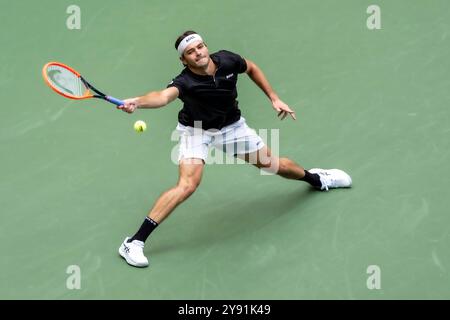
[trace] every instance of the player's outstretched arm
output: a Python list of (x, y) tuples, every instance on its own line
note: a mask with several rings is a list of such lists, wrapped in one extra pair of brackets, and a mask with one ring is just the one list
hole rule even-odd
[(278, 116), (281, 116), (282, 121), (288, 114), (296, 121), (295, 111), (291, 110), (289, 106), (282, 101), (281, 100), (272, 88), (267, 79), (262, 71), (255, 63), (251, 61), (246, 59), (247, 67), (246, 73), (252, 80), (266, 95), (271, 101), (273, 108), (278, 112)]
[(127, 113), (133, 113), (136, 109), (141, 108), (159, 108), (164, 106), (168, 104), (174, 100), (178, 97), (179, 93), (178, 89), (175, 87), (170, 87), (163, 90), (151, 92), (143, 96), (132, 98), (127, 99), (123, 100), (125, 104), (117, 107)]

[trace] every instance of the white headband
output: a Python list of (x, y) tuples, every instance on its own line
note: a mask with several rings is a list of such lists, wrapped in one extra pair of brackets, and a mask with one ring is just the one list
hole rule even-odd
[(200, 35), (196, 34), (193, 34), (189, 35), (184, 38), (183, 39), (178, 46), (177, 50), (180, 55), (181, 56), (182, 56), (187, 46), (196, 41), (202, 41), (203, 43), (203, 40)]

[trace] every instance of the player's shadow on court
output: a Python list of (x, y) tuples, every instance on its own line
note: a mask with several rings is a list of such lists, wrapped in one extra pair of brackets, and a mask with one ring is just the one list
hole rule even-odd
[[(203, 219), (197, 219), (194, 223), (193, 227), (197, 230), (193, 236), (188, 234), (183, 238), (172, 239), (171, 241), (153, 241), (148, 253), (153, 255), (178, 250), (187, 250), (217, 243), (232, 242), (236, 241), (242, 236), (277, 222), (279, 218), (286, 214), (292, 215), (292, 219), (301, 219), (302, 209), (308, 206), (307, 202), (316, 201), (322, 196), (321, 192), (307, 186), (302, 188), (296, 188), (288, 193), (280, 191), (278, 195), (276, 190), (265, 194), (256, 199), (254, 197), (247, 201), (241, 201), (238, 203), (234, 203), (230, 200), (229, 206), (223, 202), (219, 208), (210, 208), (210, 213)], [(283, 223), (289, 223), (284, 220)]]

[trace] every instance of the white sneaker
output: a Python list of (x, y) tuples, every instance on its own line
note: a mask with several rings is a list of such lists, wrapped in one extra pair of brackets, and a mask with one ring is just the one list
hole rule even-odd
[(324, 190), (328, 191), (331, 188), (346, 188), (351, 187), (352, 183), (352, 179), (348, 174), (341, 170), (337, 169), (332, 169), (326, 170), (324, 169), (315, 168), (308, 170), (311, 173), (319, 174), (322, 185), (320, 190)]
[(131, 237), (126, 237), (119, 249), (119, 253), (126, 261), (129, 264), (136, 267), (147, 267), (149, 263), (147, 258), (143, 255), (144, 242), (138, 240), (134, 240), (131, 242), (127, 242)]

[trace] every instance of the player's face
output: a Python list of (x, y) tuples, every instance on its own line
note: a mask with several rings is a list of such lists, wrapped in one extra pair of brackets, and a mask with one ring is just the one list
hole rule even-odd
[(182, 59), (181, 57), (183, 63), (194, 68), (206, 68), (209, 62), (210, 58), (209, 53), (207, 47), (204, 43), (200, 41), (196, 41), (188, 46), (185, 50)]

